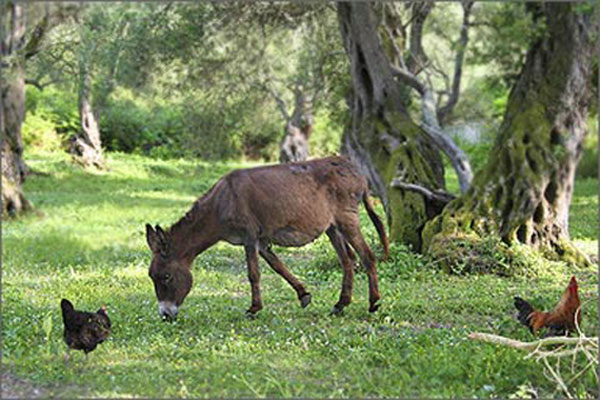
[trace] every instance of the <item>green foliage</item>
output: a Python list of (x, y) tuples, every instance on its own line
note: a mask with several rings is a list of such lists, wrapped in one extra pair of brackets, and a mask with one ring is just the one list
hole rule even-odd
[[(467, 140), (464, 140), (456, 136), (453, 138), (456, 144), (466, 153), (469, 158), (473, 172), (475, 172), (484, 166), (485, 166), (493, 146), (492, 136), (496, 132), (484, 131), (480, 141), (475, 143)], [(450, 169), (454, 174), (453, 168), (448, 158), (444, 156), (444, 165), (447, 170)], [(447, 186), (451, 183), (447, 181)]]
[(311, 148), (311, 155), (315, 157), (322, 157), (340, 153), (340, 144), (342, 140), (343, 129), (343, 125), (340, 125), (335, 116), (330, 110), (324, 109), (319, 111), (315, 116), (315, 123), (312, 134), (309, 141)]
[(476, 25), (471, 32), (471, 39), (467, 61), (469, 63), (487, 64), (489, 72), (488, 78), (509, 87), (513, 85), (524, 62), (526, 53), (531, 44), (538, 40), (545, 31), (545, 26), (543, 18), (534, 18), (537, 6), (533, 3), (515, 2), (507, 2), (505, 3), (481, 3), (474, 10), (473, 16)]
[[(150, 255), (144, 236), (144, 223), (170, 225), (183, 215), (195, 200), (225, 172), (250, 164), (211, 163), (178, 160), (162, 161), (141, 156), (107, 153), (108, 172), (88, 172), (75, 167), (65, 154), (38, 153), (25, 160), (33, 168), (51, 176), (30, 176), (24, 188), (45, 217), (33, 215), (3, 223), (3, 301), (2, 310), (3, 364), (9, 372), (38, 385), (62, 392), (65, 397), (180, 397), (507, 397), (521, 393), (525, 384), (544, 398), (557, 395), (555, 385), (545, 378), (543, 366), (516, 350), (468, 341), (466, 335), (473, 331), (485, 331), (521, 340), (532, 340), (531, 334), (514, 320), (513, 296), (520, 295), (541, 308), (551, 308), (560, 296), (571, 274), (576, 272), (583, 302), (583, 330), (590, 335), (599, 329), (595, 306), (597, 278), (594, 271), (552, 268), (540, 276), (503, 278), (491, 275), (458, 276), (435, 272), (435, 267), (403, 246), (393, 245), (390, 261), (378, 263), (383, 306), (375, 315), (368, 312), (367, 278), (361, 266), (357, 268), (353, 303), (338, 317), (328, 315), (339, 294), (341, 275), (334, 252), (325, 236), (304, 248), (274, 249), (314, 295), (310, 307), (301, 309), (292, 289), (261, 260), (262, 286), (265, 307), (254, 321), (243, 318), (250, 299), (242, 248), (220, 243), (198, 257), (193, 268), (195, 284), (175, 323), (163, 323), (157, 315), (155, 294), (147, 274)], [(70, 298), (78, 309), (93, 310), (106, 303), (113, 326), (111, 337), (88, 356), (71, 351), (71, 361), (64, 363), (60, 298)], [(595, 379), (590, 369), (572, 391), (586, 397), (598, 396)], [(361, 226), (370, 246), (379, 252), (379, 240), (365, 213), (361, 212)], [(575, 187), (574, 201), (592, 192), (597, 182), (584, 185), (581, 193), (579, 180)], [(575, 214), (569, 228), (579, 233), (582, 220)], [(586, 208), (597, 212), (597, 200)]]
[[(48, 37), (49, 48), (30, 62), (29, 71), (41, 81), (60, 80), (60, 86), (53, 91), (77, 101), (79, 67), (84, 66), (91, 71), (93, 84), (92, 104), (99, 116), (103, 146), (110, 150), (141, 153), (159, 157), (198, 157), (204, 159), (260, 159), (269, 161), (277, 159), (285, 122), (272, 95), (266, 88), (272, 86), (284, 99), (291, 114), (294, 100), (289, 86), (299, 82), (310, 94), (321, 93), (314, 102), (315, 115), (324, 115), (325, 121), (316, 120), (319, 129), (313, 135), (315, 154), (329, 154), (338, 150), (340, 123), (347, 113), (342, 97), (346, 95), (348, 87), (347, 60), (341, 44), (334, 9), (323, 5), (305, 6), (286, 4), (272, 8), (259, 4), (237, 4), (199, 3), (195, 4), (123, 3), (111, 5), (90, 4), (81, 9), (77, 22), (68, 19)], [(295, 23), (284, 16), (291, 12)], [(70, 111), (77, 112), (76, 104)]]
[[(28, 113), (36, 115), (41, 119), (43, 119), (48, 123), (53, 124), (57, 133), (66, 135), (68, 137), (77, 132), (79, 125), (79, 118), (77, 104), (77, 99), (69, 89), (62, 89), (55, 87), (48, 87), (42, 91), (30, 86), (26, 86), (26, 109)], [(26, 120), (25, 125), (29, 122)]]
[(78, 123), (77, 104), (72, 101), (72, 97), (65, 92), (51, 87), (45, 89), (41, 91), (33, 87), (26, 86), (26, 117), (22, 127), (22, 137), (24, 145), (27, 151), (32, 150), (58, 151), (65, 147), (65, 144), (70, 136), (76, 132), (78, 128)]
[(100, 129), (102, 139), (107, 149), (126, 152), (141, 151), (147, 151), (152, 147), (164, 145), (170, 142), (173, 138), (177, 137), (182, 128), (183, 119), (178, 109), (167, 106), (161, 106), (147, 102), (133, 96), (130, 91), (122, 90), (108, 101), (108, 105), (100, 120)]
[(598, 137), (597, 126), (598, 128), (597, 116), (589, 118), (587, 122), (588, 132), (583, 144), (583, 150), (581, 158), (577, 166), (576, 173), (579, 178), (593, 178), (598, 177), (599, 172), (598, 167)]
[(27, 111), (25, 122), (22, 127), (22, 135), (23, 143), (26, 148), (33, 148), (38, 150), (55, 151), (60, 149), (61, 142), (56, 130), (56, 126), (42, 115), (44, 113), (36, 114)]

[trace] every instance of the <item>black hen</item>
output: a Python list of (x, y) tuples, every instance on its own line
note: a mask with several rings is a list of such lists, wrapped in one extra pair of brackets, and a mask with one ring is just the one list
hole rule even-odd
[(111, 323), (106, 311), (106, 307), (103, 307), (95, 313), (75, 310), (71, 302), (65, 299), (61, 299), (61, 306), (64, 325), (64, 339), (69, 348), (79, 350), (83, 350), (86, 354), (94, 350), (98, 344), (103, 342), (110, 335)]

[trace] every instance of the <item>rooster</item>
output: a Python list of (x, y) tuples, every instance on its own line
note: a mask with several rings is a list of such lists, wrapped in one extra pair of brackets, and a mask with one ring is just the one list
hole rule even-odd
[(77, 350), (83, 350), (86, 354), (94, 350), (98, 344), (103, 342), (109, 336), (111, 327), (111, 323), (106, 311), (105, 305), (95, 313), (75, 310), (73, 304), (66, 299), (62, 299), (61, 302), (62, 315), (64, 324), (64, 340), (69, 348)]
[(518, 311), (517, 319), (524, 325), (527, 326), (534, 335), (542, 328), (547, 328), (546, 336), (557, 336), (568, 335), (576, 330), (575, 319), (577, 315), (577, 327), (581, 322), (581, 314), (580, 307), (581, 303), (578, 294), (578, 286), (574, 275), (572, 277), (569, 284), (558, 303), (552, 311), (548, 312), (543, 312), (535, 310), (528, 302), (519, 297), (514, 297), (514, 304)]

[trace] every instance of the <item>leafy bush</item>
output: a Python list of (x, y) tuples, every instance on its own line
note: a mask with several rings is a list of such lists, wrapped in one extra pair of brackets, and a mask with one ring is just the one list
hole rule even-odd
[(244, 100), (235, 101), (222, 107), (206, 104), (201, 94), (191, 94), (187, 97), (165, 104), (157, 98), (143, 98), (128, 90), (119, 89), (111, 96), (100, 121), (102, 140), (109, 150), (144, 154), (159, 158), (192, 157), (208, 160), (241, 158), (273, 160), (277, 154), (277, 148), (281, 134), (282, 124), (262, 107), (254, 107), (256, 102)]
[[(55, 87), (48, 87), (42, 91), (30, 86), (26, 86), (26, 105), (27, 115), (36, 115), (41, 118), (54, 125), (57, 134), (69, 136), (77, 132), (79, 125), (79, 119), (77, 97), (70, 89), (62, 89)], [(25, 124), (29, 123), (26, 119)]]
[(26, 117), (22, 129), (22, 136), (25, 147), (49, 151), (56, 151), (60, 149), (62, 143), (67, 141), (68, 137), (78, 130), (79, 121), (76, 98), (75, 99), (65, 91), (52, 87), (47, 88), (41, 91), (34, 87), (26, 86)]
[(61, 141), (57, 133), (57, 128), (55, 124), (43, 116), (29, 112), (27, 112), (25, 121), (22, 127), (22, 137), (25, 148), (32, 148), (49, 151), (56, 151), (60, 149), (61, 145)]
[(181, 128), (180, 124), (181, 118), (178, 111), (175, 107), (165, 107), (154, 104), (139, 97), (135, 97), (132, 91), (120, 89), (108, 101), (106, 107), (101, 114), (100, 123), (101, 138), (107, 149), (115, 151), (130, 152), (141, 152), (148, 153), (154, 147), (170, 144), (171, 140), (170, 136), (176, 135)]

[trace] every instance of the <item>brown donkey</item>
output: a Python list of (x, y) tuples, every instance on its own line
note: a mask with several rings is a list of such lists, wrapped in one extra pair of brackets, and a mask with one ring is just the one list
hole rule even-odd
[(370, 204), (366, 180), (349, 160), (341, 157), (332, 157), (305, 162), (269, 166), (234, 171), (221, 178), (204, 196), (197, 200), (188, 212), (166, 232), (157, 225), (155, 229), (146, 224), (146, 238), (153, 255), (149, 271), (159, 303), (159, 314), (170, 319), (175, 318), (179, 308), (192, 286), (191, 265), (196, 256), (220, 240), (244, 246), (253, 301), (247, 313), (252, 316), (262, 308), (258, 254), (295, 289), (302, 307), (306, 307), (311, 301), (311, 296), (300, 281), (291, 273), (271, 249), (271, 243), (282, 246), (302, 246), (316, 239), (325, 231), (336, 251), (343, 269), (341, 296), (331, 312), (338, 313), (351, 302), (353, 280), (352, 253), (347, 243), (358, 253), (368, 275), (370, 312), (376, 311), (380, 297), (374, 255), (361, 234), (359, 223), (359, 204), (361, 200), (377, 230), (384, 248), (385, 257), (388, 257), (388, 241), (383, 225)]

